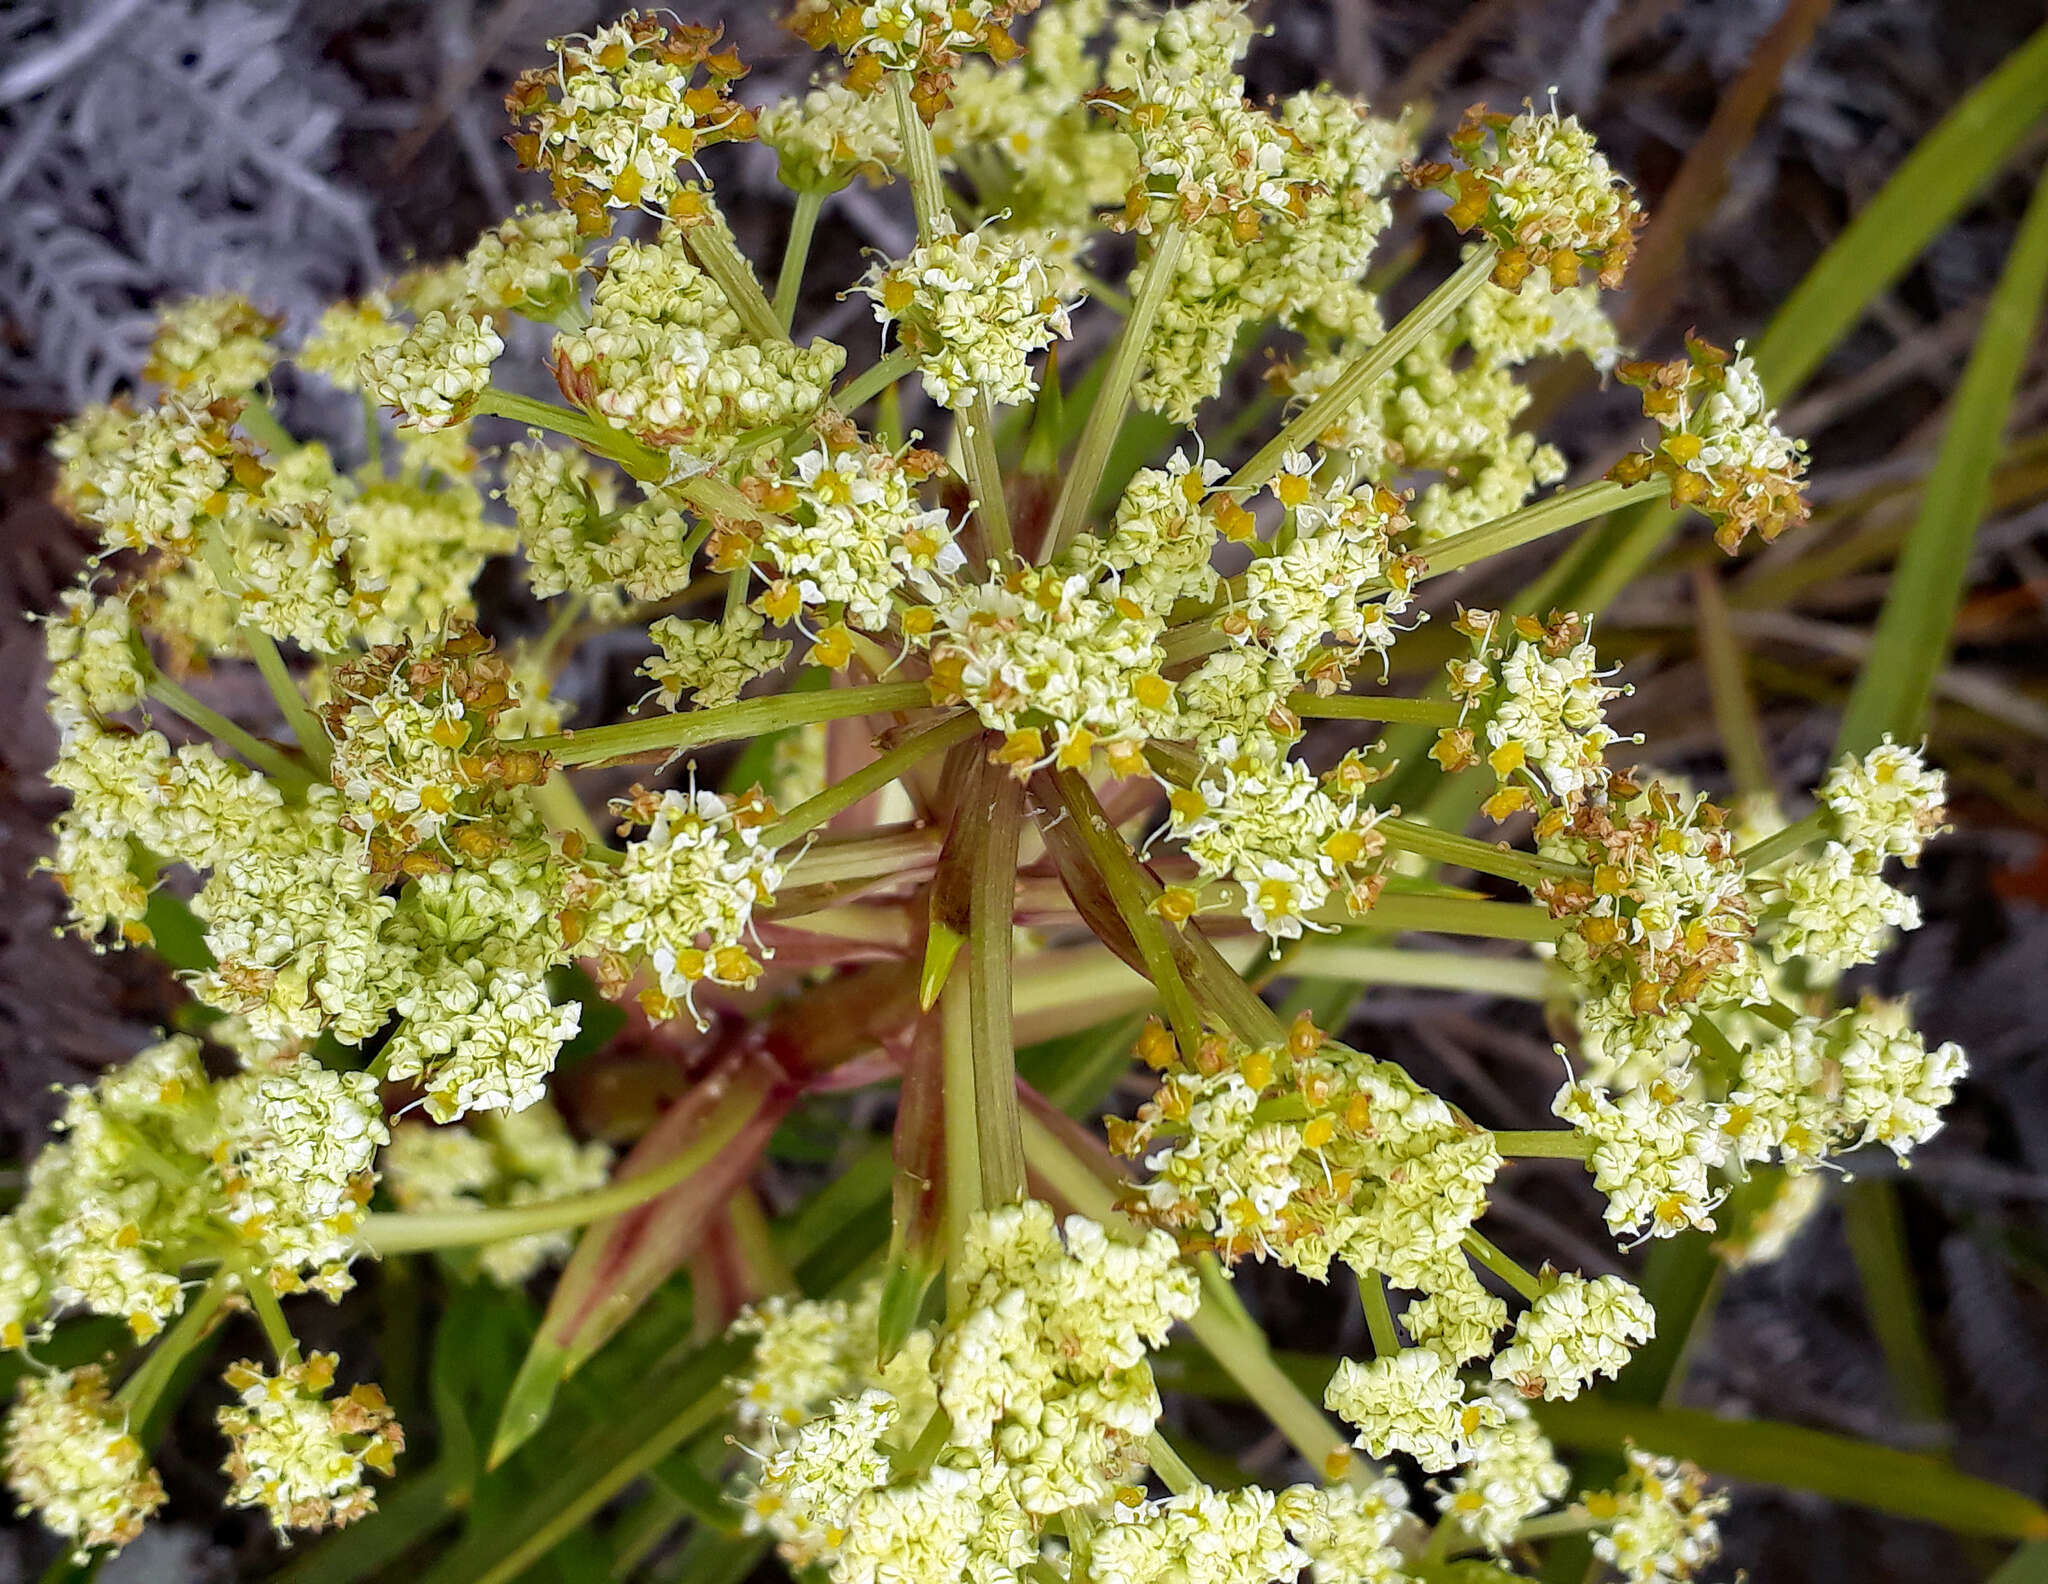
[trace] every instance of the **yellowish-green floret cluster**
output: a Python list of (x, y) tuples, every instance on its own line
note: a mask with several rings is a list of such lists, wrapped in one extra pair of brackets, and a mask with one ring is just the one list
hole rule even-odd
[[(365, 1518), (405, 1439), (382, 1392), (292, 1336), (299, 1293), (339, 1298), (362, 1258), (438, 1250), (440, 1280), (517, 1288), (566, 1263), (492, 1460), (540, 1426), (552, 1386), (687, 1266), (693, 1358), (731, 1399), (704, 1398), (684, 1461), (727, 1484), (735, 1526), (829, 1584), (1376, 1584), (1520, 1575), (1548, 1537), (1580, 1533), (1631, 1584), (1691, 1579), (1715, 1557), (1721, 1504), (1692, 1467), (1641, 1449), (1612, 1491), (1575, 1489), (1533, 1406), (1599, 1392), (1657, 1332), (1658, 1316), (1626, 1276), (1522, 1265), (1488, 1237), (1494, 1184), (1520, 1155), (1582, 1164), (1617, 1241), (1714, 1229), (1745, 1259), (1784, 1248), (1835, 1155), (1925, 1143), (1967, 1066), (1882, 997), (1838, 1004), (1833, 983), (1919, 919), (1897, 876), (1944, 827), (1944, 777), (1905, 741), (1841, 757), (1803, 819), (1728, 809), (1632, 765), (1609, 708), (1628, 693), (1582, 612), (1442, 608), (1427, 580), (1660, 493), (1707, 516), (1728, 551), (1800, 523), (1805, 457), (1742, 349), (1630, 362), (1600, 303), (1628, 266), (1641, 208), (1581, 124), (1556, 110), (1467, 114), (1441, 162), (1417, 163), (1426, 124), (1320, 86), (1254, 103), (1244, 74), (1260, 28), (1238, 0), (801, 0), (789, 21), (826, 59), (798, 93), (764, 104), (719, 34), (649, 10), (558, 40), (507, 96), (519, 159), (551, 188), (451, 258), (329, 307), (297, 341), (252, 298), (224, 293), (172, 306), (135, 392), (64, 427), (58, 493), (100, 552), (43, 627), (62, 811), (44, 867), (96, 949), (154, 948), (179, 969), (181, 1030), (75, 1089), (0, 1229), (0, 1345), (29, 1354), (5, 1446), (15, 1496), (81, 1556), (118, 1550), (165, 1499), (139, 1437), (215, 1326), (260, 1331), (267, 1353), (226, 1371), (228, 1499), (299, 1531)], [(1260, 999), (1268, 978), (1368, 960), (1409, 981), (1545, 998), (1565, 1071), (1545, 1127), (1487, 1128), (1405, 1070)], [(825, 1291), (763, 1153), (889, 1083), (895, 1167), (888, 1251), (863, 1260), (864, 1177), (834, 1185)], [(1252, 1260), (1357, 1287), (1371, 1340), (1315, 1394), (1279, 1367), (1233, 1283)], [(1642, 391), (1651, 444), (1579, 489), (1531, 423), (1533, 364), (1574, 357)], [(1308, 1470), (1280, 1488), (1208, 1479), (1160, 1385), (1184, 1377), (1177, 1330), (1211, 1354)], [(1017, 1046), (1114, 1024), (1151, 1002), (1135, 1047), (1155, 1082), (1092, 1140), (1020, 1076)], [(851, 182), (897, 187), (916, 236), (828, 285), (878, 323), (836, 339), (809, 248)], [(793, 197), (780, 264), (745, 253), (716, 188), (728, 145), (760, 139)], [(1448, 200), (1447, 273), (1398, 318), (1376, 284), (1390, 231), (1443, 218), (1391, 200), (1403, 178)], [(361, 431), (301, 440), (280, 417), (284, 367), (362, 399)], [(33, 1355), (72, 1316), (112, 1317), (133, 1353), (50, 1372)], [(1472, 935), (1516, 957), (1413, 950), (1411, 930)], [(1478, 839), (1437, 808), (1474, 806), (1497, 829)]]

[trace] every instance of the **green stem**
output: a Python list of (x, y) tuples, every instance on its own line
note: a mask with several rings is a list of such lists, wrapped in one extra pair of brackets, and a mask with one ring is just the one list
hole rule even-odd
[(1388, 815), (1377, 822), (1374, 829), (1384, 837), (1389, 847), (1439, 862), (1506, 879), (1532, 890), (1546, 880), (1583, 877), (1583, 871), (1573, 866), (1461, 835), (1441, 831), (1417, 821)]
[(224, 1268), (217, 1271), (197, 1296), (190, 1301), (174, 1326), (157, 1342), (141, 1365), (130, 1375), (115, 1395), (115, 1402), (124, 1409), (132, 1426), (147, 1419), (180, 1363), (199, 1342), (228, 1296), (235, 1275)]
[(1358, 1286), (1375, 1357), (1388, 1358), (1400, 1351), (1401, 1345), (1382, 1277), (1374, 1270), (1361, 1270), (1358, 1274)]
[(1589, 1157), (1593, 1141), (1585, 1135), (1568, 1128), (1549, 1128), (1533, 1130), (1496, 1130), (1493, 1135), (1495, 1147), (1504, 1158), (1562, 1159), (1584, 1161)]
[(996, 446), (994, 409), (985, 391), (977, 391), (965, 410), (955, 415), (961, 436), (961, 450), (968, 486), (974, 497), (984, 545), (991, 563), (999, 565), (1012, 558), (1014, 547), (1002, 473)]
[(1946, 1413), (1939, 1365), (1931, 1347), (1908, 1252), (1905, 1228), (1896, 1185), (1880, 1178), (1863, 1178), (1847, 1184), (1841, 1196), (1845, 1233), (1862, 1288), (1867, 1313), (1886, 1362), (1897, 1407), (1909, 1422), (1924, 1425), (1945, 1425)]
[(266, 684), (299, 745), (321, 779), (326, 776), (331, 758), (331, 743), (322, 724), (306, 702), (273, 639), (253, 622), (240, 618), (241, 583), (229, 549), (217, 523), (211, 523), (202, 539), (202, 554), (223, 595), (237, 606), (238, 630)]
[(1464, 1533), (1462, 1522), (1454, 1515), (1444, 1512), (1432, 1527), (1427, 1541), (1417, 1561), (1417, 1567), (1424, 1579), (1436, 1579), (1439, 1575), (1439, 1571), (1450, 1559), (1453, 1542)]
[(1827, 837), (1833, 821), (1825, 808), (1815, 810), (1800, 820), (1763, 839), (1736, 855), (1736, 861), (1752, 873), (1760, 873), (1809, 843)]
[(1025, 813), (1024, 786), (1004, 771), (988, 765), (984, 785), (995, 782), (986, 812), (968, 810), (965, 817), (986, 819), (986, 830), (974, 853), (967, 948), (974, 1122), (978, 1134), (982, 1200), (991, 1207), (1012, 1203), (1023, 1196), (1026, 1183), (1020, 1132), (1013, 1027), (1013, 927), (1018, 852)]
[(1507, 515), (1422, 547), (1419, 552), (1427, 563), (1427, 576), (1447, 573), (1664, 492), (1668, 486), (1655, 479), (1629, 486), (1602, 479), (1557, 494)]
[(909, 736), (888, 751), (823, 792), (799, 804), (762, 831), (762, 843), (769, 848), (781, 848), (898, 779), (916, 765), (968, 739), (982, 728), (973, 712), (963, 711), (943, 718)]
[(281, 785), (287, 791), (301, 791), (312, 782), (311, 773), (268, 742), (263, 742), (238, 724), (210, 708), (169, 678), (155, 673), (148, 684), (148, 695), (184, 720), (234, 749), (243, 759)]
[(756, 1117), (769, 1092), (767, 1078), (750, 1074), (741, 1077), (704, 1117), (694, 1144), (663, 1164), (588, 1192), (530, 1204), (472, 1212), (373, 1213), (365, 1219), (358, 1238), (366, 1253), (378, 1257), (476, 1245), (577, 1227), (627, 1212), (671, 1190), (708, 1165)]
[(299, 443), (285, 428), (267, 403), (252, 392), (246, 397), (237, 421), (247, 433), (273, 455), (289, 455), (299, 449)]
[(1150, 1435), (1147, 1450), (1147, 1459), (1152, 1469), (1173, 1494), (1180, 1495), (1200, 1488), (1202, 1483), (1193, 1471), (1160, 1431), (1156, 1429)]
[(1232, 494), (1245, 495), (1274, 475), (1286, 455), (1305, 447), (1341, 418), (1364, 393), (1451, 315), (1492, 272), (1498, 250), (1488, 242), (1377, 343), (1352, 362), (1309, 406), (1291, 420), (1223, 486)]
[(608, 847), (589, 810), (564, 774), (557, 772), (549, 775), (531, 791), (533, 805), (552, 829), (575, 833), (593, 848), (604, 850)]
[(836, 391), (831, 398), (831, 406), (843, 413), (851, 413), (887, 388), (916, 370), (917, 364), (912, 354), (899, 350), (887, 354)]
[(1121, 835), (1109, 823), (1086, 779), (1071, 770), (1058, 770), (1053, 777), (1078, 834), (1119, 915), (1136, 944), (1159, 997), (1176, 1042), (1186, 1059), (1192, 1060), (1200, 1045), (1203, 1021), (1193, 995), (1179, 969), (1165, 932), (1167, 925), (1149, 908), (1145, 888), (1138, 879), (1137, 862)]
[(555, 432), (619, 463), (634, 477), (645, 482), (660, 482), (669, 472), (665, 454), (640, 442), (635, 437), (584, 412), (491, 386), (480, 395), (475, 411)]
[(1516, 1544), (1583, 1533), (1604, 1525), (1582, 1510), (1567, 1509), (1526, 1520), (1516, 1528), (1514, 1539)]
[(1283, 972), (1289, 975), (1352, 981), (1360, 984), (1461, 991), (1540, 1003), (1549, 1001), (1559, 981), (1546, 962), (1445, 951), (1420, 951), (1368, 945), (1355, 940), (1312, 938), (1301, 942), (1285, 961)]
[(941, 1021), (943, 1152), (945, 1179), (944, 1214), (947, 1247), (946, 1268), (947, 1316), (957, 1321), (966, 1315), (968, 1302), (964, 1254), (968, 1230), (975, 1215), (987, 1208), (975, 1105), (974, 1019), (971, 988), (957, 975), (946, 980), (938, 1000)]
[[(1540, 942), (1556, 940), (1565, 933), (1565, 924), (1540, 905), (1455, 897), (1418, 896), (1389, 891), (1382, 893), (1366, 916), (1366, 922), (1387, 929), (1471, 936), (1477, 938)], [(1358, 922), (1350, 919), (1323, 918), (1318, 914), (1317, 922)]]
[(520, 749), (550, 754), (561, 766), (578, 766), (655, 754), (668, 754), (694, 746), (758, 735), (789, 727), (874, 714), (909, 711), (930, 705), (930, 692), (925, 682), (917, 681), (761, 697), (697, 711), (518, 740)]
[[(1536, 904), (1491, 901), (1459, 896), (1422, 896), (1384, 891), (1365, 915), (1354, 915), (1343, 902), (1322, 907), (1307, 915), (1312, 922), (1344, 929), (1362, 925), (1400, 932), (1410, 931), (1462, 935), (1478, 938), (1540, 942), (1559, 940), (1566, 931), (1564, 923)], [(1234, 882), (1224, 882), (1202, 890), (1203, 917), (1242, 912), (1243, 888)]]
[(1094, 402), (1091, 407), (1038, 554), (1040, 565), (1054, 560), (1078, 534), (1101, 481), (1130, 404), (1131, 394), (1144, 360), (1152, 327), (1169, 293), (1187, 234), (1179, 224), (1171, 221), (1157, 233), (1143, 283), (1122, 326)]
[(1302, 719), (1344, 719), (1444, 727), (1457, 726), (1461, 713), (1459, 707), (1447, 701), (1348, 694), (1329, 696), (1304, 691), (1291, 694), (1286, 701), (1286, 707)]
[(914, 101), (914, 84), (910, 72), (894, 69), (888, 73), (890, 94), (897, 116), (916, 219), (919, 244), (925, 245), (955, 229), (947, 202), (945, 186), (932, 136)]
[(804, 189), (797, 193), (783, 258), (778, 272), (775, 296), (772, 305), (774, 316), (784, 337), (789, 333), (800, 294), (804, 270), (822, 206), (828, 194), (819, 190)]
[(802, 887), (851, 886), (929, 866), (939, 850), (939, 834), (928, 828), (914, 826), (853, 835), (842, 840), (827, 836), (806, 849), (785, 871), (783, 893)]
[(689, 250), (722, 291), (749, 335), (763, 342), (785, 342), (790, 338), (762, 289), (752, 267), (739, 248), (723, 217), (714, 212), (702, 222), (687, 227), (684, 233)]
[(296, 1364), (300, 1356), (299, 1346), (287, 1322), (277, 1297), (266, 1279), (256, 1271), (245, 1258), (230, 1262), (244, 1293), (249, 1299), (279, 1368), (286, 1369)]
[(1703, 1058), (1702, 1075), (1711, 1085), (1718, 1084), (1718, 1093), (1724, 1094), (1737, 1078), (1742, 1067), (1742, 1054), (1724, 1032), (1709, 1018), (1703, 1015), (1694, 1015), (1689, 1022), (1688, 1032)]
[(1475, 1230), (1468, 1229), (1461, 1240), (1464, 1250), (1482, 1266), (1505, 1282), (1522, 1297), (1533, 1302), (1542, 1290), (1538, 1278), (1527, 1271)]

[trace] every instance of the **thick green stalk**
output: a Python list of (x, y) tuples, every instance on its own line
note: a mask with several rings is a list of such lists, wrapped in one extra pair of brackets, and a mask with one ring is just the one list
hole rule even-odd
[[(995, 438), (994, 410), (985, 393), (977, 393), (956, 417), (965, 479), (976, 501), (986, 547), (992, 560), (1003, 560), (1011, 554), (1012, 538)], [(904, 148), (920, 246), (956, 230), (947, 202), (946, 191), (931, 133), (914, 101), (911, 75), (901, 70), (887, 74)]]
[(796, 806), (761, 832), (764, 846), (781, 848), (902, 777), (909, 769), (971, 737), (982, 728), (973, 712), (964, 711), (942, 718), (910, 736), (831, 787)]
[(1457, 726), (1462, 712), (1456, 704), (1446, 701), (1361, 694), (1341, 694), (1326, 696), (1306, 691), (1290, 694), (1286, 701), (1287, 708), (1302, 719), (1356, 720), (1444, 727)]
[(1502, 878), (1531, 889), (1547, 880), (1581, 878), (1584, 872), (1570, 865), (1434, 828), (1413, 820), (1388, 815), (1373, 826), (1390, 848)]
[(1383, 1280), (1376, 1271), (1364, 1270), (1358, 1274), (1359, 1292), (1375, 1357), (1384, 1358), (1393, 1356), (1401, 1347)]
[(907, 826), (860, 833), (840, 839), (828, 835), (805, 850), (787, 869), (782, 889), (784, 894), (800, 887), (853, 886), (927, 865), (938, 856), (938, 835), (929, 828)]
[(1005, 771), (991, 765), (981, 784), (991, 792), (987, 810), (963, 809), (956, 816), (987, 821), (973, 859), (967, 952), (974, 1120), (980, 1143), (981, 1194), (985, 1204), (995, 1206), (1013, 1202), (1025, 1192), (1025, 1167), (1020, 1134), (1013, 1027), (1012, 952), (1017, 860), (1025, 809), (1023, 785)]
[(832, 406), (843, 413), (851, 413), (887, 388), (917, 369), (916, 359), (907, 352), (899, 350), (885, 355), (875, 363), (834, 392), (831, 401)]
[(1315, 922), (1343, 925), (1363, 923), (1394, 930), (1463, 935), (1479, 938), (1537, 942), (1557, 940), (1565, 933), (1565, 924), (1539, 905), (1493, 901), (1454, 896), (1423, 896), (1385, 891), (1361, 920), (1340, 909), (1315, 914)]
[(371, 1213), (365, 1220), (357, 1238), (365, 1252), (377, 1257), (475, 1245), (578, 1227), (629, 1211), (671, 1190), (709, 1164), (756, 1116), (768, 1097), (769, 1080), (749, 1072), (734, 1080), (730, 1092), (705, 1114), (696, 1142), (656, 1168), (581, 1194), (510, 1207), (470, 1212)]
[(1068, 814), (1123, 923), (1136, 944), (1155, 987), (1177, 1044), (1191, 1060), (1201, 1041), (1202, 1019), (1193, 995), (1181, 973), (1165, 933), (1167, 926), (1151, 909), (1137, 873), (1137, 861), (1120, 834), (1109, 823), (1086, 780), (1073, 770), (1058, 770), (1054, 777)]
[(520, 749), (551, 755), (560, 765), (575, 766), (675, 752), (686, 748), (760, 734), (789, 727), (874, 714), (908, 711), (930, 705), (929, 688), (920, 681), (767, 696), (702, 710), (518, 740)]
[(722, 217), (714, 213), (702, 222), (688, 227), (684, 234), (691, 253), (719, 287), (743, 323), (747, 333), (764, 342), (785, 342), (790, 338), (761, 287), (752, 266), (741, 251)]
[(1538, 1296), (1541, 1289), (1537, 1278), (1500, 1250), (1475, 1230), (1467, 1229), (1461, 1244), (1468, 1255), (1506, 1283), (1522, 1297), (1532, 1301)]
[(1491, 275), (1498, 249), (1485, 242), (1456, 273), (1444, 281), (1377, 343), (1344, 368), (1335, 381), (1280, 430), (1223, 486), (1228, 492), (1241, 496), (1255, 489), (1277, 472), (1286, 454), (1306, 447), (1338, 420), (1380, 379), (1392, 371), (1424, 338), (1444, 322)]
[(1554, 495), (1495, 520), (1458, 533), (1421, 548), (1429, 576), (1450, 572), (1668, 491), (1665, 482), (1656, 478), (1629, 486), (1601, 478)]
[(1148, 1442), (1147, 1459), (1152, 1469), (1172, 1493), (1179, 1495), (1200, 1488), (1201, 1482), (1179, 1453), (1169, 1444), (1162, 1433), (1155, 1429)]
[(986, 392), (977, 392), (965, 410), (955, 415), (960, 431), (963, 464), (989, 560), (997, 566), (1007, 562), (1015, 552), (1002, 472), (996, 446), (994, 410)]
[(789, 333), (800, 294), (804, 270), (822, 206), (828, 194), (822, 191), (806, 189), (797, 192), (790, 228), (776, 282), (776, 292), (772, 306), (776, 321), (785, 336)]
[(908, 71), (895, 70), (887, 73), (892, 103), (896, 112), (917, 225), (919, 244), (926, 244), (955, 229), (946, 196), (946, 190), (931, 133), (915, 103), (913, 78)]
[(964, 1255), (968, 1230), (975, 1215), (987, 1208), (975, 1099), (974, 1012), (970, 987), (956, 974), (941, 987), (939, 1006), (942, 1048), (943, 1161), (946, 1186), (944, 1212), (947, 1251), (946, 1264), (947, 1315), (957, 1318), (965, 1315), (968, 1305)]
[(1289, 975), (1352, 981), (1360, 984), (1461, 991), (1540, 1003), (1550, 1000), (1560, 985), (1558, 978), (1549, 964), (1532, 959), (1514, 959), (1460, 952), (1411, 950), (1365, 944), (1357, 939), (1307, 938), (1287, 957), (1282, 971)]
[(248, 1260), (239, 1257), (229, 1263), (242, 1290), (252, 1306), (279, 1368), (286, 1369), (298, 1363), (300, 1356), (299, 1345), (286, 1320), (279, 1302), (266, 1277), (256, 1271)]
[(314, 779), (308, 769), (202, 702), (167, 677), (155, 673), (147, 686), (150, 698), (234, 750), (252, 766), (267, 775), (289, 793), (303, 790)]
[(1495, 1147), (1502, 1157), (1586, 1160), (1594, 1142), (1587, 1136), (1569, 1128), (1548, 1128), (1533, 1130), (1496, 1130), (1493, 1135)]
[(478, 398), (476, 412), (548, 430), (573, 440), (619, 463), (635, 478), (644, 482), (658, 482), (668, 475), (667, 455), (585, 412), (491, 386)]
[(1761, 872), (1811, 842), (1825, 838), (1831, 827), (1831, 817), (1825, 809), (1817, 809), (1800, 820), (1759, 841), (1736, 855), (1737, 862), (1752, 872)]
[(1886, 1363), (1897, 1407), (1908, 1422), (1923, 1426), (1945, 1426), (1946, 1412), (1940, 1369), (1928, 1336), (1921, 1300), (1908, 1251), (1903, 1217), (1896, 1184), (1873, 1176), (1846, 1184), (1840, 1196), (1845, 1232), (1862, 1288), (1867, 1313)]
[(1157, 233), (1143, 283), (1120, 330), (1038, 552), (1041, 565), (1055, 558), (1079, 534), (1127, 413), (1153, 325), (1170, 290), (1185, 240), (1185, 230), (1171, 221)]
[(1710, 699), (1730, 778), (1738, 795), (1756, 807), (1773, 807), (1775, 802), (1765, 741), (1746, 672), (1745, 656), (1733, 627), (1717, 573), (1708, 567), (1698, 567), (1693, 576), (1700, 656), (1707, 674)]
[(187, 1302), (184, 1312), (115, 1394), (115, 1402), (126, 1411), (131, 1426), (140, 1426), (149, 1416), (178, 1366), (201, 1340), (228, 1296), (236, 1275), (224, 1267), (216, 1272), (199, 1294)]

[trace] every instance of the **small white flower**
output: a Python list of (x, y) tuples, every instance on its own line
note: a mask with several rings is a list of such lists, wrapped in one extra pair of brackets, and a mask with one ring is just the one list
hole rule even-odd
[(166, 1500), (162, 1484), (129, 1427), (125, 1413), (109, 1398), (103, 1369), (90, 1365), (67, 1371), (23, 1374), (6, 1424), (4, 1469), (24, 1516), (33, 1513), (48, 1529), (73, 1544), (75, 1560), (84, 1561), (92, 1550), (118, 1550), (139, 1536), (147, 1518)]
[(359, 368), (364, 387), (375, 400), (395, 410), (403, 423), (424, 431), (443, 429), (467, 419), (490, 382), (492, 365), (504, 349), (504, 342), (490, 322), (464, 313), (452, 317), (438, 310), (428, 314), (401, 342), (363, 352)]
[(1480, 1434), (1505, 1424), (1505, 1410), (1487, 1396), (1468, 1400), (1456, 1369), (1439, 1354), (1425, 1348), (1406, 1348), (1366, 1363), (1343, 1359), (1325, 1392), (1324, 1405), (1358, 1429), (1357, 1446), (1378, 1458), (1406, 1451), (1426, 1470), (1444, 1471), (1468, 1460)]
[(925, 388), (935, 401), (959, 411), (981, 398), (999, 406), (1028, 402), (1037, 386), (1028, 362), (1032, 354), (1071, 333), (1068, 315), (1076, 295), (1046, 268), (1044, 246), (989, 230), (937, 236), (897, 263), (873, 268), (859, 286), (874, 302), (877, 321), (895, 327), (904, 346), (917, 356)]
[(233, 1482), (227, 1500), (234, 1505), (264, 1508), (277, 1528), (317, 1529), (348, 1524), (373, 1512), (376, 1505), (365, 1471), (390, 1474), (405, 1437), (376, 1386), (360, 1385), (330, 1400), (337, 1358), (332, 1354), (315, 1353), (270, 1375), (246, 1360), (230, 1367), (224, 1376), (238, 1401), (220, 1410), (217, 1419), (232, 1448), (223, 1466)]
[(1590, 1281), (1567, 1272), (1548, 1275), (1541, 1291), (1517, 1322), (1514, 1341), (1493, 1358), (1491, 1369), (1494, 1379), (1511, 1385), (1525, 1397), (1572, 1401), (1595, 1378), (1617, 1374), (1629, 1361), (1633, 1348), (1651, 1339), (1655, 1331), (1655, 1315), (1638, 1290), (1619, 1276), (1603, 1276)]

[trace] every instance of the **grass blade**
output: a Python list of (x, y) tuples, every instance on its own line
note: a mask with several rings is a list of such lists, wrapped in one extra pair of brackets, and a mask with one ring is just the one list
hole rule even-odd
[[(2031, 351), (2048, 278), (2048, 176), (2036, 188), (1954, 398), (1940, 450), (1879, 619), (1871, 661), (1859, 674), (1840, 730), (1838, 749), (1862, 753), (1886, 733), (1916, 739), (1924, 730), (1935, 676), (1945, 664), (1967, 573), (1971, 542), (1989, 507), (1992, 474), (2001, 455), (2014, 392)], [(2048, 58), (2039, 69), (2048, 84)]]
[(1931, 1458), (1833, 1434), (1773, 1421), (1723, 1419), (1699, 1410), (1648, 1407), (1610, 1401), (1588, 1394), (1572, 1402), (1531, 1404), (1545, 1432), (1562, 1446), (1617, 1452), (1630, 1441), (1655, 1452), (1686, 1458), (1723, 1477), (1773, 1485), (1942, 1526), (1956, 1532), (2019, 1540), (2048, 1539), (2048, 1510), (2018, 1491), (1964, 1473)]
[(1783, 401), (1802, 385), (1876, 297), (1890, 286), (1993, 176), (2026, 133), (2048, 110), (2048, 27), (2041, 28), (1966, 95), (1920, 143), (1825, 252), (1781, 306), (1751, 352), (1767, 390)]

